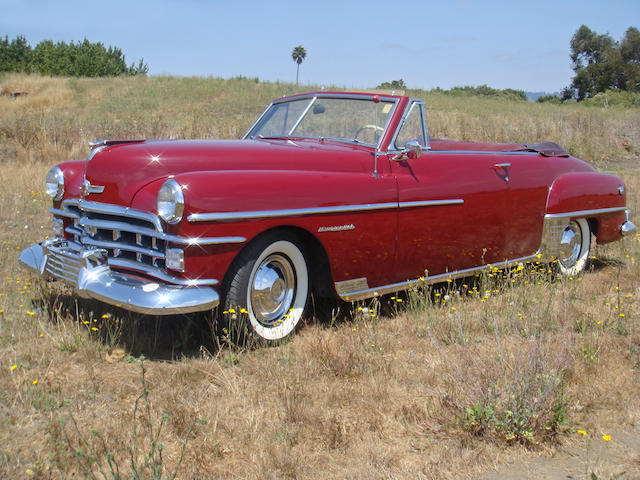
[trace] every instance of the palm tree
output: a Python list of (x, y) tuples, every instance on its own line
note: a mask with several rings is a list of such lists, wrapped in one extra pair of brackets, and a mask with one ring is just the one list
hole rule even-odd
[(297, 45), (292, 51), (291, 56), (292, 54), (292, 59), (297, 63), (296, 84), (297, 86), (298, 84), (299, 70), (299, 67), (302, 62), (306, 57), (306, 51), (301, 45)]

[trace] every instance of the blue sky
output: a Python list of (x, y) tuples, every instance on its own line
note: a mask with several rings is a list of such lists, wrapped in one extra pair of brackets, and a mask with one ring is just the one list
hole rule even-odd
[(45, 39), (70, 42), (85, 39), (121, 47), (129, 63), (144, 57), (152, 75), (207, 76), (230, 77), (240, 75), (268, 80), (295, 81), (295, 65), (290, 56), (292, 48), (301, 44), (307, 51), (307, 58), (300, 67), (300, 83), (342, 87), (371, 88), (382, 82), (402, 78), (409, 87), (426, 88), (487, 84), (496, 88), (514, 88), (530, 91), (557, 91), (570, 83), (569, 41), (580, 25), (585, 24), (599, 33), (608, 33), (618, 41), (629, 26), (640, 27), (640, 0), (511, 0), (369, 1), (329, 0), (312, 2), (281, 0), (270, 1), (166, 0), (114, 0), (99, 2), (92, 0), (0, 0), (0, 36), (24, 35), (32, 46)]

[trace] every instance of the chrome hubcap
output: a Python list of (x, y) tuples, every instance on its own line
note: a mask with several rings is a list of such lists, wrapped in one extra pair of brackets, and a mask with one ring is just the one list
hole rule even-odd
[(264, 259), (257, 269), (250, 287), (250, 295), (253, 314), (260, 323), (267, 326), (271, 326), (279, 322), (289, 310), (294, 300), (296, 280), (294, 271), (289, 259), (281, 255), (275, 254)]
[(578, 260), (581, 252), (582, 244), (582, 233), (580, 227), (576, 222), (572, 221), (566, 228), (563, 233), (560, 243), (560, 253), (559, 260), (564, 267), (571, 268)]

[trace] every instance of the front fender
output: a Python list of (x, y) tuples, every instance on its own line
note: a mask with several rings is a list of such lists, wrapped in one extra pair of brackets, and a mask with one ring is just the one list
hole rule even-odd
[(65, 184), (65, 189), (63, 197), (60, 201), (54, 203), (58, 209), (62, 201), (66, 198), (76, 198), (82, 196), (82, 185), (85, 162), (80, 160), (73, 160), (58, 164), (57, 166), (62, 170)]
[[(342, 281), (367, 277), (371, 285), (379, 285), (391, 276), (396, 243), (397, 185), (394, 177), (388, 176), (376, 179), (373, 175), (360, 172), (261, 171), (214, 171), (185, 173), (172, 177), (182, 186), (185, 203), (185, 207), (182, 221), (175, 225), (164, 225), (168, 233), (188, 238), (217, 237), (243, 237), (246, 242), (223, 245), (212, 245), (206, 248), (191, 246), (185, 254), (185, 267), (191, 275), (221, 279), (232, 261), (243, 246), (262, 233), (275, 228), (291, 228), (306, 232), (315, 237), (327, 253), (334, 281)], [(148, 184), (136, 194), (131, 207), (156, 213), (156, 196), (162, 180)], [(213, 214), (206, 218), (189, 216), (193, 214)], [(387, 224), (391, 228), (380, 228)]]

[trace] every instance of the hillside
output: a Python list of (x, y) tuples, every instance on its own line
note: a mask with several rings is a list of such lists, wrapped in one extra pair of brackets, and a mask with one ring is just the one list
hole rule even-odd
[[(103, 138), (237, 138), (243, 135), (256, 117), (273, 98), (320, 88), (280, 83), (260, 83), (257, 79), (235, 78), (128, 77), (93, 79), (66, 79), (12, 74), (0, 76), (0, 162), (12, 159), (54, 163), (71, 158), (86, 157), (88, 142)], [(482, 141), (530, 143), (551, 140), (564, 146), (573, 154), (600, 165), (631, 161), (640, 155), (640, 109), (607, 109), (577, 105), (554, 105), (502, 100), (489, 97), (455, 96), (409, 89), (406, 94), (427, 100), (429, 133), (432, 137)], [(15, 98), (10, 95), (16, 91), (23, 94)]]
[[(314, 304), (314, 315), (292, 339), (274, 348), (233, 344), (209, 314), (157, 319), (135, 315), (97, 303), (76, 300), (62, 285), (35, 281), (18, 266), (17, 253), (51, 232), (50, 202), (44, 191), (44, 176), (51, 165), (72, 158), (86, 158), (88, 142), (101, 138), (239, 138), (271, 99), (304, 90), (289, 84), (261, 83), (252, 79), (148, 77), (76, 80), (10, 75), (0, 77), (0, 358), (0, 478), (102, 478), (168, 478), (238, 478), (362, 479), (471, 478), (610, 478), (626, 470), (626, 478), (639, 478), (640, 362), (640, 235), (593, 249), (589, 271), (574, 278), (556, 278), (550, 265), (489, 271), (478, 276), (353, 306), (339, 303)], [(602, 169), (619, 173), (627, 181), (629, 205), (637, 220), (640, 209), (640, 111), (452, 96), (434, 92), (409, 91), (427, 101), (430, 133), (433, 137), (481, 141), (556, 142)]]

